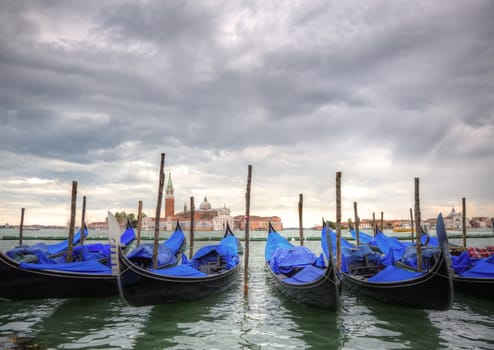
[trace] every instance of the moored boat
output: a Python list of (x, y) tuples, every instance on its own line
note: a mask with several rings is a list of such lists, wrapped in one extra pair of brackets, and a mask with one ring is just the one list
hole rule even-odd
[(193, 300), (224, 291), (234, 283), (239, 274), (241, 263), (238, 253), (239, 242), (227, 224), (223, 239), (218, 244), (205, 246), (199, 249), (188, 262), (182, 253), (182, 264), (169, 264), (166, 268), (154, 269), (134, 263), (119, 250), (118, 255), (118, 284), (121, 297), (129, 306), (141, 306), (171, 303), (188, 300)]
[[(72, 262), (63, 262), (39, 260), (35, 262), (19, 262), (0, 251), (0, 299), (11, 301), (54, 298), (93, 297), (108, 296), (118, 294), (118, 289), (116, 277), (112, 275), (111, 269), (107, 263), (108, 257), (102, 262), (99, 255), (95, 260), (90, 253), (85, 249), (81, 254), (92, 259)], [(120, 239), (128, 243), (128, 227)]]
[(284, 294), (295, 301), (304, 304), (310, 305), (324, 309), (337, 310), (340, 306), (340, 282), (331, 258), (326, 262), (322, 254), (318, 259), (308, 248), (301, 246), (295, 246), (282, 236), (269, 224), (269, 228), (265, 251), (265, 259), (267, 268), (270, 272), (271, 277), (278, 289)]
[[(451, 307), (453, 299), (452, 273), (450, 267), (451, 262), (447, 250), (447, 239), (444, 232), (438, 232), (439, 247), (428, 246), (424, 252), (424, 260), (423, 271), (414, 270), (412, 266), (397, 263), (394, 258), (388, 266), (380, 263), (387, 258), (381, 254), (374, 252), (367, 246), (362, 246), (342, 249), (342, 264), (341, 271), (344, 285), (355, 291), (383, 302), (398, 305), (419, 308), (445, 310)], [(443, 220), (441, 213), (438, 218), (438, 222)], [(406, 248), (411, 250), (416, 247), (410, 246)], [(324, 254), (328, 255), (327, 249)]]

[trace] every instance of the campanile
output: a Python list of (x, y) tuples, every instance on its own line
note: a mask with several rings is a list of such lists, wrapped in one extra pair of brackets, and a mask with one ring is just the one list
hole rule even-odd
[(165, 218), (169, 217), (174, 216), (174, 191), (172, 182), (171, 177), (171, 173), (169, 173), (168, 182), (166, 187), (165, 202)]

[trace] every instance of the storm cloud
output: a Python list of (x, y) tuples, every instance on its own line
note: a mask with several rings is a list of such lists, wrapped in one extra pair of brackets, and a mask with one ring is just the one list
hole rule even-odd
[(304, 221), (308, 227), (335, 215), (335, 171), (343, 171), (343, 217), (352, 217), (353, 201), (358, 201), (362, 218), (384, 210), (386, 218), (406, 218), (413, 203), (413, 177), (421, 178), (422, 217), (433, 217), (460, 205), (462, 196), (467, 198), (468, 215), (494, 216), (494, 187), (489, 184), (494, 165), (494, 2), (474, 0), (449, 2), (323, 1), (273, 3), (261, 1), (164, 2), (160, 1), (21, 1), (0, 1), (0, 223), (17, 223), (21, 206), (27, 208), (27, 223), (65, 223), (69, 214), (70, 182), (79, 181), (79, 194), (88, 196), (89, 219), (102, 219), (108, 209), (134, 211), (140, 199), (151, 213), (156, 205), (159, 153), (166, 152), (165, 173), (172, 173), (178, 210), (191, 196), (206, 197), (215, 206), (228, 205), (234, 214), (243, 214), (247, 164), (253, 164), (252, 214), (281, 216), (285, 226), (296, 226), (298, 193), (305, 193)]

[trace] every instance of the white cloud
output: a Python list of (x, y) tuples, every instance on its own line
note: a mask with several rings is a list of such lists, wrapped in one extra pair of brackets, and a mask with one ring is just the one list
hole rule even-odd
[(78, 3), (1, 3), (0, 8), (0, 73), (3, 81), (0, 90), (0, 221), (16, 222), (20, 206), (29, 208), (30, 220), (66, 222), (71, 181), (79, 181), (80, 196), (87, 195), (90, 217), (105, 217), (107, 209), (134, 211), (140, 199), (151, 213), (155, 206), (160, 152), (166, 152), (165, 173), (172, 173), (179, 208), (193, 196), (198, 203), (206, 196), (214, 206), (228, 205), (236, 215), (244, 212), (247, 165), (253, 164), (252, 214), (281, 216), (286, 226), (298, 225), (298, 193), (305, 195), (304, 223), (319, 224), (321, 215), (331, 220), (335, 215), (335, 171), (343, 171), (343, 218), (353, 217), (353, 202), (358, 201), (361, 218), (383, 211), (386, 217), (407, 217), (413, 202), (413, 177), (421, 178), (423, 217), (431, 217), (468, 197), (469, 214), (494, 216), (493, 189), (489, 185), (493, 167), (494, 100), (488, 92), (492, 90), (494, 31), (492, 24), (492, 1), (438, 3), (423, 1), (400, 4), (378, 1), (373, 3), (325, 1), (279, 3), (222, 1), (197, 4), (152, 2), (88, 2)]

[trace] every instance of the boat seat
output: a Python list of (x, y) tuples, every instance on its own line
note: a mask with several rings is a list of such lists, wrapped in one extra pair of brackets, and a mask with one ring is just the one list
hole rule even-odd
[(217, 273), (226, 268), (226, 260), (222, 257), (219, 255), (218, 254), (216, 261), (209, 262), (208, 264), (210, 272), (211, 273)]
[(204, 273), (208, 275), (210, 275), (212, 273), (211, 268), (211, 266), (209, 262), (208, 264), (204, 264), (199, 266), (199, 271)]
[(349, 269), (351, 274), (353, 275), (362, 276), (363, 278), (370, 277), (376, 274), (379, 270), (378, 265), (375, 261), (369, 261), (369, 257), (367, 253), (364, 257), (364, 259), (355, 264), (350, 266)]

